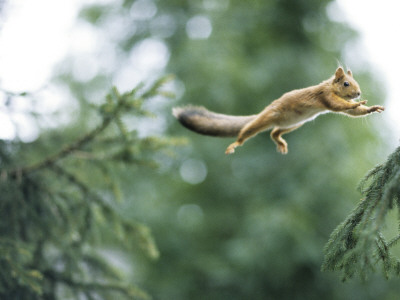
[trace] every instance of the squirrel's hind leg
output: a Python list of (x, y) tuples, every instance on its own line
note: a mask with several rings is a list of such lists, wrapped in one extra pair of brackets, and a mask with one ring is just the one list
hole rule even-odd
[(264, 114), (246, 124), (241, 130), (238, 135), (238, 137), (236, 141), (228, 146), (225, 152), (227, 154), (231, 154), (235, 152), (235, 148), (242, 145), (246, 140), (252, 137), (260, 132), (268, 129), (274, 126), (274, 124), (272, 118), (270, 118), (268, 114)]
[(271, 132), (270, 137), (271, 135), (271, 138), (277, 146), (277, 151), (281, 153), (282, 154), (287, 154), (288, 152), (287, 142), (281, 137), (282, 133), (282, 129), (278, 127), (275, 127)]
[(300, 124), (289, 128), (282, 128), (276, 127), (272, 130), (270, 135), (272, 140), (274, 141), (277, 146), (277, 151), (281, 153), (282, 154), (287, 154), (288, 152), (287, 142), (282, 138), (282, 135), (286, 133), (290, 132), (298, 128), (304, 124)]

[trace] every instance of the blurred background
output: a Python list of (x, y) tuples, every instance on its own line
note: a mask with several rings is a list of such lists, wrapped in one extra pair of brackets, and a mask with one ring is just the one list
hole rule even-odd
[[(174, 149), (175, 157), (161, 161), (158, 171), (122, 171), (120, 184), (123, 196), (117, 208), (124, 217), (138, 220), (151, 228), (161, 255), (157, 261), (150, 261), (138, 253), (125, 253), (115, 259), (115, 265), (156, 299), (396, 299), (400, 289), (395, 280), (386, 280), (379, 274), (364, 284), (357, 279), (342, 284), (339, 274), (320, 272), (324, 246), (333, 230), (351, 211), (361, 198), (355, 187), (365, 173), (391, 153), (398, 144), (397, 106), (393, 78), (387, 70), (397, 71), (398, 59), (372, 49), (375, 44), (389, 48), (397, 43), (394, 26), (378, 30), (382, 24), (375, 19), (371, 27), (382, 36), (379, 40), (365, 38), (369, 31), (353, 18), (355, 11), (366, 19), (394, 11), (394, 7), (379, 5), (379, 9), (361, 1), (301, 1), (295, 0), (241, 1), (237, 0), (167, 1), (148, 0), (88, 1), (22, 1), (0, 1), (0, 88), (13, 93), (32, 92), (35, 100), (29, 101), (23, 97), (15, 97), (12, 103), (7, 103), (7, 97), (0, 98), (0, 139), (33, 144), (49, 130), (80, 130), (80, 123), (89, 128), (92, 123), (85, 112), (91, 105), (100, 103), (112, 84), (125, 92), (141, 82), (148, 83), (165, 74), (175, 74), (175, 80), (168, 86), (176, 95), (174, 100), (154, 99), (145, 105), (158, 117), (149, 121), (132, 118), (126, 120), (140, 136), (185, 136), (189, 144)], [(171, 107), (188, 104), (202, 105), (216, 112), (245, 115), (257, 113), (284, 92), (316, 84), (333, 75), (338, 63), (351, 68), (369, 105), (379, 104), (387, 106), (387, 111), (360, 119), (354, 119), (332, 114), (322, 116), (287, 136), (289, 155), (278, 154), (267, 132), (250, 140), (232, 156), (225, 156), (223, 152), (232, 139), (218, 139), (197, 135), (181, 127), (171, 115)], [(112, 245), (102, 245), (114, 250)]]

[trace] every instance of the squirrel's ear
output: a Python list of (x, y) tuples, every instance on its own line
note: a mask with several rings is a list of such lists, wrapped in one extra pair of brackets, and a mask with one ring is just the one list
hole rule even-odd
[(335, 79), (337, 80), (344, 76), (345, 72), (344, 74), (344, 69), (341, 67), (337, 68), (337, 69), (335, 73)]
[(352, 77), (353, 77), (352, 73), (350, 69), (348, 69), (347, 74)]

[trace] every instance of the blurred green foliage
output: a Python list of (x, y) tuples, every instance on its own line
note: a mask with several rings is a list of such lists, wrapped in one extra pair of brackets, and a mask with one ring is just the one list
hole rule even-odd
[[(390, 152), (379, 135), (384, 114), (370, 116), (364, 119), (353, 119), (333, 114), (322, 116), (287, 136), (289, 154), (285, 156), (278, 154), (267, 133), (250, 140), (232, 156), (224, 156), (224, 150), (231, 140), (199, 136), (181, 127), (169, 112), (172, 106), (190, 103), (228, 114), (254, 114), (285, 92), (315, 84), (333, 75), (338, 59), (353, 69), (353, 73), (370, 104), (383, 104), (383, 94), (370, 66), (362, 61), (347, 61), (344, 50), (358, 35), (344, 23), (333, 22), (327, 15), (327, 7), (334, 4), (328, 0), (318, 1), (276, 0), (260, 1), (219, 0), (187, 1), (124, 0), (114, 3), (86, 6), (79, 15), (102, 39), (102, 46), (92, 58), (99, 67), (97, 75), (85, 82), (74, 76), (73, 68), (74, 57), (70, 57), (57, 71), (56, 81), (69, 87), (71, 95), (79, 101), (80, 109), (67, 133), (75, 133), (92, 125), (91, 108), (110, 81), (120, 84), (122, 70), (128, 69), (150, 81), (165, 72), (177, 75), (172, 87), (177, 95), (177, 102), (167, 103), (156, 99), (145, 104), (145, 108), (157, 114), (158, 118), (150, 123), (133, 117), (125, 119), (128, 129), (133, 128), (142, 136), (148, 136), (148, 132), (188, 137), (188, 147), (176, 148), (174, 158), (151, 153), (150, 157), (158, 162), (158, 171), (127, 166), (112, 169), (109, 182), (115, 182), (121, 202), (115, 207), (125, 220), (138, 220), (151, 228), (161, 254), (157, 261), (148, 261), (138, 252), (129, 253), (132, 273), (124, 275), (142, 287), (156, 299), (396, 299), (400, 288), (393, 282), (372, 275), (367, 285), (355, 280), (343, 284), (338, 275), (319, 271), (323, 260), (323, 248), (333, 230), (354, 207), (361, 196), (355, 188), (362, 175)], [(154, 69), (150, 75), (136, 68), (142, 47), (150, 44), (164, 54), (159, 61), (169, 63)], [(98, 188), (103, 186), (91, 169), (81, 171), (94, 176), (91, 184)], [(109, 228), (101, 234), (112, 236), (119, 231)], [(113, 244), (106, 239), (102, 247), (114, 249)]]
[[(60, 141), (53, 142), (51, 147), (44, 145), (53, 139), (50, 135), (43, 135), (41, 139), (29, 145), (18, 142), (0, 142), (1, 177), (0, 182), (1, 202), (0, 241), (0, 299), (55, 299), (77, 298), (95, 299), (99, 297), (103, 299), (149, 299), (149, 295), (135, 286), (127, 277), (124, 271), (117, 268), (109, 261), (115, 255), (104, 250), (103, 245), (118, 245), (118, 251), (133, 251), (140, 247), (149, 259), (158, 259), (159, 252), (148, 227), (131, 219), (125, 219), (117, 211), (115, 203), (120, 197), (117, 171), (122, 167), (153, 166), (157, 163), (154, 158), (156, 152), (161, 154), (164, 148), (180, 144), (178, 140), (146, 137), (139, 138), (136, 131), (128, 131), (122, 118), (125, 114), (140, 116), (149, 114), (142, 107), (143, 103), (150, 98), (160, 95), (160, 87), (168, 78), (162, 78), (146, 89), (139, 87), (121, 95), (115, 87), (106, 97), (106, 101), (94, 110), (100, 116), (99, 125), (84, 134), (79, 131), (74, 132), (75, 138), (60, 148)], [(62, 142), (67, 141), (68, 135), (63, 133)], [(48, 149), (39, 153), (35, 152), (43, 147)], [(14, 99), (10, 96), (10, 103)]]

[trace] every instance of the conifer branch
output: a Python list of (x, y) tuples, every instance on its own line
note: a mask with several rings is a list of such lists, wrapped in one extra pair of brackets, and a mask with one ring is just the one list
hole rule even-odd
[[(8, 174), (13, 177), (17, 175), (20, 176), (54, 165), (58, 161), (64, 158), (69, 155), (75, 151), (80, 149), (91, 141), (108, 127), (113, 119), (110, 115), (104, 117), (102, 122), (99, 126), (88, 133), (79, 138), (75, 141), (67, 145), (58, 152), (52, 155), (37, 163), (19, 169), (11, 170)], [(119, 106), (118, 110), (123, 107)]]
[(359, 190), (365, 197), (348, 217), (334, 231), (325, 247), (325, 259), (321, 270), (337, 270), (343, 272), (343, 280), (349, 279), (357, 273), (362, 279), (366, 279), (371, 272), (374, 272), (376, 265), (382, 265), (382, 269), (385, 277), (389, 277), (389, 274), (400, 275), (400, 260), (392, 254), (391, 249), (400, 239), (400, 234), (393, 238), (388, 243), (382, 232), (386, 224), (386, 219), (388, 212), (396, 206), (400, 209), (400, 146), (390, 155), (385, 163), (377, 166), (370, 171), (361, 182), (359, 186)]
[(120, 114), (123, 112), (136, 111), (141, 114), (147, 115), (148, 113), (141, 109), (142, 101), (162, 93), (158, 89), (167, 82), (173, 79), (173, 76), (167, 75), (157, 80), (154, 84), (141, 94), (139, 94), (144, 85), (140, 85), (132, 90), (121, 95), (118, 90), (114, 87), (106, 98), (107, 102), (100, 107), (100, 112), (102, 116), (102, 120), (101, 124), (86, 134), (64, 147), (56, 153), (51, 155), (39, 162), (21, 168), (17, 168), (4, 173), (2, 171), (2, 177), (9, 176), (19, 178), (29, 173), (51, 166), (60, 160), (68, 156), (74, 152), (83, 148), (83, 147), (91, 142), (113, 122), (115, 122), (123, 138), (126, 139), (128, 133), (123, 123), (120, 118)]

